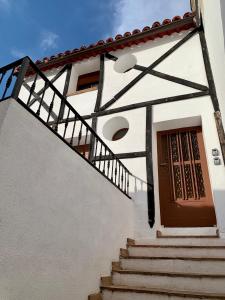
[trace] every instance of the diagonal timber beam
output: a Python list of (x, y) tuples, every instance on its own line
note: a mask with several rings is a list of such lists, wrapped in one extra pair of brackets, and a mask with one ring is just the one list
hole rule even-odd
[[(50, 81), (52, 83), (54, 83), (66, 70), (70, 68), (71, 64), (68, 64), (64, 66)], [(43, 93), (43, 92), (45, 88), (43, 88), (35, 94), (39, 95), (38, 96), (38, 97), (34, 97), (31, 101), (30, 100), (29, 107), (33, 105), (36, 101), (38, 101), (39, 98), (37, 98)]]
[[(173, 82), (179, 84), (196, 89), (202, 91), (208, 91), (208, 87), (188, 80), (186, 80), (182, 78), (174, 76), (164, 73), (154, 70), (150, 70), (148, 73), (151, 75)], [(146, 67), (140, 65), (136, 65), (131, 69), (134, 69), (142, 72), (146, 70)], [(107, 58), (111, 60), (116, 61), (118, 60), (118, 58), (111, 54), (107, 53), (106, 56)]]
[[(179, 84), (192, 88), (202, 91), (208, 91), (208, 87), (191, 81), (187, 80), (174, 76), (164, 73), (154, 70), (150, 70), (148, 73), (153, 76), (173, 82)], [(143, 71), (147, 68), (137, 65), (133, 68), (137, 70)]]
[[(25, 82), (23, 82), (23, 86), (30, 92), (32, 92), (32, 94), (36, 99), (37, 101), (41, 101), (41, 97), (36, 93), (31, 91), (31, 87)], [(45, 110), (49, 113), (49, 106), (45, 103), (47, 102), (42, 101), (42, 105)], [(53, 118), (56, 122), (57, 118), (56, 114), (52, 111), (50, 114), (52, 118)]]
[(100, 59), (100, 75), (98, 88), (98, 92), (97, 96), (96, 103), (94, 111), (96, 112), (99, 111), (101, 105), (103, 89), (104, 80), (105, 66), (105, 58), (104, 54), (101, 54)]
[(174, 52), (190, 39), (197, 33), (198, 29), (196, 28), (188, 34), (180, 41), (176, 44), (170, 49), (166, 52), (154, 62), (150, 65), (140, 74), (135, 78), (126, 86), (119, 92), (109, 101), (99, 109), (102, 111), (105, 110), (113, 104), (129, 90), (136, 84), (147, 74), (163, 61)]

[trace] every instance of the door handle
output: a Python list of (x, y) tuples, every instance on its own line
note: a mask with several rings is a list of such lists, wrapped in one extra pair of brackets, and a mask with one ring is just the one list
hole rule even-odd
[(168, 166), (168, 163), (163, 163), (159, 164), (159, 166), (165, 167)]

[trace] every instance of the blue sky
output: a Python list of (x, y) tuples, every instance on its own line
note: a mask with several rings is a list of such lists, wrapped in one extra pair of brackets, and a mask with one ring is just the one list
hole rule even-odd
[(27, 55), (34, 60), (75, 48), (92, 43), (100, 39), (104, 39), (110, 36), (127, 31), (131, 31), (136, 28), (141, 28), (152, 23), (157, 20), (161, 21), (166, 18), (170, 18), (176, 15), (183, 15), (185, 11), (190, 11), (190, 0), (89, 0), (5, 0), (0, 0), (0, 39), (1, 43), (0, 54), (0, 67), (10, 62)]

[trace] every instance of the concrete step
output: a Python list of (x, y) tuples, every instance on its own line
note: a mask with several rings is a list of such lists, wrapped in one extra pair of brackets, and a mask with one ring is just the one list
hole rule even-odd
[(112, 277), (112, 281), (113, 285), (119, 285), (132, 287), (157, 288), (169, 289), (175, 291), (180, 289), (185, 291), (201, 293), (204, 292), (225, 294), (225, 275), (218, 275), (210, 274), (206, 275), (200, 274), (192, 274), (174, 273), (162, 271), (160, 272), (148, 272), (129, 270), (119, 270), (113, 272)]
[(185, 238), (172, 238), (166, 239), (168, 238), (147, 239), (143, 239), (135, 240), (135, 245), (170, 245), (177, 246), (181, 245), (185, 246), (225, 246), (225, 239), (215, 238), (192, 238), (189, 237)]
[(139, 288), (135, 287), (121, 286), (107, 285), (109, 286), (102, 286), (101, 288), (102, 290), (103, 300), (185, 300), (183, 299), (190, 300), (198, 299), (213, 300), (211, 299), (218, 300), (225, 300), (225, 294), (200, 293), (189, 292), (180, 290), (178, 291), (160, 289)]
[(128, 270), (148, 271), (157, 272), (163, 271), (166, 272), (181, 272), (186, 274), (191, 273), (197, 274), (199, 273), (204, 274), (225, 275), (225, 259), (205, 258), (189, 258), (185, 257), (175, 258), (168, 258), (162, 257), (152, 258), (148, 258), (134, 257), (136, 258), (129, 257), (121, 258), (120, 265), (117, 265), (117, 270), (119, 266), (121, 269)]
[(129, 246), (128, 249), (129, 256), (155, 257), (183, 257), (181, 256), (194, 258), (196, 257), (209, 258), (207, 257), (214, 258), (225, 258), (225, 246), (181, 246), (175, 245), (177, 246), (167, 245), (132, 245), (134, 246)]

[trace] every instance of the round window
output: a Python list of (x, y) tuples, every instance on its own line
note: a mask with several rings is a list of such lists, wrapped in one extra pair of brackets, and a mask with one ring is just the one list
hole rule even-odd
[(103, 135), (107, 140), (112, 141), (116, 141), (122, 139), (127, 133), (129, 129), (129, 124), (126, 118), (122, 117), (115, 117), (107, 121), (103, 127)]
[(120, 139), (124, 137), (128, 131), (128, 128), (123, 128), (121, 129), (120, 129), (113, 135), (112, 140), (115, 141)]
[(127, 55), (123, 55), (118, 58), (114, 65), (114, 70), (119, 73), (124, 73), (128, 71), (134, 67), (136, 65), (137, 61), (136, 57), (132, 54), (125, 54)]

